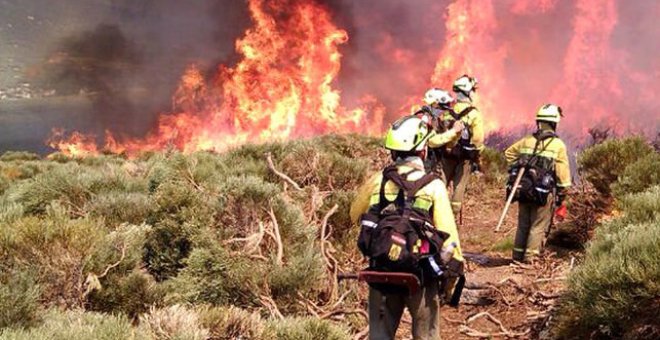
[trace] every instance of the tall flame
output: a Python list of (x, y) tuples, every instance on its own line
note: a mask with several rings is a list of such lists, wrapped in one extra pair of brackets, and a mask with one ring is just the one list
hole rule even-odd
[[(106, 132), (104, 147), (97, 146), (93, 137), (78, 133), (66, 137), (59, 129), (50, 140), (50, 145), (68, 154), (90, 154), (104, 150), (130, 153), (171, 148), (187, 151), (202, 150), (221, 150), (237, 144), (303, 137), (334, 132), (380, 133), (385, 113), (381, 100), (391, 108), (408, 108), (418, 103), (425, 86), (450, 88), (454, 79), (466, 73), (479, 79), (481, 85), (474, 101), (483, 113), (487, 130), (514, 128), (532, 123), (535, 107), (551, 101), (563, 107), (566, 115), (560, 129), (580, 135), (595, 124), (602, 123), (636, 131), (657, 129), (659, 104), (654, 91), (659, 84), (660, 64), (644, 51), (631, 52), (613, 43), (620, 25), (618, 12), (626, 8), (615, 0), (578, 0), (571, 2), (552, 0), (517, 0), (506, 2), (491, 0), (455, 0), (445, 8), (426, 0), (409, 6), (428, 6), (421, 22), (430, 22), (444, 13), (444, 41), (435, 50), (428, 39), (409, 40), (405, 30), (378, 30), (391, 21), (386, 14), (376, 20), (361, 17), (360, 30), (372, 29), (364, 43), (371, 44), (371, 58), (353, 59), (371, 63), (357, 73), (360, 79), (348, 99), (363, 98), (360, 109), (346, 109), (337, 85), (342, 59), (340, 49), (348, 40), (348, 33), (334, 24), (328, 9), (316, 0), (249, 0), (248, 5), (253, 24), (235, 44), (239, 60), (234, 66), (220, 66), (210, 75), (191, 64), (185, 71), (173, 96), (171, 113), (160, 115), (157, 126), (145, 138), (131, 138)], [(391, 118), (407, 112), (389, 112)], [(651, 6), (658, 12), (660, 5), (651, 4), (641, 9)], [(364, 5), (371, 12), (379, 9)], [(362, 66), (351, 63), (352, 70)], [(638, 119), (629, 119), (629, 111)]]
[[(445, 44), (441, 52), (431, 79), (431, 83), (446, 87), (453, 83), (454, 79), (464, 73), (477, 77), (488, 89), (475, 96), (476, 105), (486, 112), (495, 112), (499, 105), (498, 98), (501, 98), (499, 83), (505, 78), (504, 63), (507, 51), (504, 47), (495, 41), (493, 33), (498, 27), (492, 0), (468, 0), (464, 1), (457, 1), (449, 5), (445, 18), (446, 33), (445, 38)], [(488, 129), (496, 129), (500, 126), (498, 120), (486, 120)]]
[[(348, 110), (340, 105), (340, 91), (332, 87), (340, 69), (341, 55), (338, 48), (348, 40), (348, 34), (334, 25), (326, 8), (314, 2), (302, 0), (270, 1), (266, 0), (249, 0), (249, 11), (254, 24), (236, 43), (236, 50), (242, 59), (233, 67), (220, 66), (211, 78), (205, 77), (196, 65), (191, 65), (182, 77), (173, 99), (174, 113), (161, 115), (156, 130), (143, 139), (124, 139), (120, 142), (111, 134), (107, 134), (105, 148), (111, 151), (132, 153), (174, 147), (184, 151), (205, 150), (221, 150), (231, 146), (248, 142), (258, 142), (313, 135), (332, 132), (379, 132), (383, 113), (373, 99), (366, 98), (364, 103), (372, 108), (370, 115), (363, 109)], [(49, 144), (66, 153), (79, 154), (83, 149), (93, 153), (95, 148), (85, 144), (91, 143), (93, 138), (76, 134), (73, 139), (63, 140), (56, 134)]]

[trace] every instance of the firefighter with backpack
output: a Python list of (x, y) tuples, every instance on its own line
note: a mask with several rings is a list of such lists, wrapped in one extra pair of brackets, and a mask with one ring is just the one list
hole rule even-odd
[(444, 151), (444, 146), (456, 139), (461, 133), (465, 127), (464, 123), (460, 120), (449, 126), (442, 120), (444, 115), (447, 111), (452, 110), (452, 106), (455, 102), (455, 100), (448, 91), (438, 88), (431, 88), (425, 94), (423, 100), (425, 104), (420, 110), (415, 113), (428, 123), (430, 128), (435, 132), (428, 142), (429, 147), (426, 162), (425, 161), (427, 170), (434, 172), (446, 183), (446, 179), (442, 165), (442, 155)]
[(461, 133), (445, 145), (442, 159), (443, 171), (446, 178), (447, 186), (452, 188), (451, 204), (454, 215), (458, 216), (462, 210), (462, 203), (469, 178), (472, 172), (481, 171), (480, 160), (480, 154), (484, 146), (484, 130), (482, 114), (472, 103), (472, 97), (477, 88), (478, 83), (476, 79), (467, 75), (463, 75), (454, 81), (453, 90), (456, 94), (456, 102), (451, 109), (444, 112), (442, 119), (446, 128), (450, 128), (458, 122), (463, 122), (465, 126)]
[(558, 105), (546, 104), (539, 108), (536, 115), (537, 131), (530, 135), (523, 138), (512, 145), (505, 152), (505, 156), (510, 166), (510, 173), (507, 185), (507, 196), (513, 195), (513, 200), (519, 202), (518, 223), (512, 256), (513, 260), (520, 261), (528, 260), (533, 256), (540, 254), (552, 223), (553, 215), (563, 219), (566, 211), (564, 204), (567, 189), (571, 184), (570, 169), (566, 146), (556, 133), (557, 126), (562, 116), (562, 110)]
[(434, 134), (425, 121), (414, 115), (400, 118), (391, 127), (386, 135), (385, 146), (391, 153), (393, 163), (371, 178), (359, 189), (350, 211), (351, 219), (361, 227), (358, 245), (362, 253), (369, 258), (369, 270), (387, 274), (411, 273), (420, 286), (414, 292), (395, 285), (369, 282), (370, 286), (368, 306), (370, 339), (394, 339), (404, 309), (408, 308), (412, 318), (412, 333), (414, 339), (439, 339), (439, 305), (442, 298), (453, 294), (455, 299), (455, 286), (461, 287), (464, 282), (463, 271), (463, 258), (457, 230), (444, 183), (434, 174), (426, 172), (424, 166), (427, 150), (427, 142)]

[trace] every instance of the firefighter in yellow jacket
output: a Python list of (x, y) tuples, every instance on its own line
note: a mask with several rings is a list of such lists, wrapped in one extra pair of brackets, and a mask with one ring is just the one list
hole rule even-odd
[(423, 100), (426, 105), (421, 108), (416, 114), (421, 114), (421, 118), (428, 122), (435, 133), (428, 141), (428, 147), (426, 163), (427, 169), (435, 173), (441, 178), (443, 182), (447, 183), (447, 179), (444, 174), (442, 160), (445, 146), (459, 137), (465, 126), (462, 121), (455, 122), (451, 127), (446, 125), (442, 120), (444, 115), (447, 111), (451, 110), (455, 100), (448, 91), (438, 88), (431, 88), (425, 94)]
[(555, 211), (565, 211), (563, 204), (566, 194), (566, 189), (571, 186), (570, 167), (565, 144), (556, 134), (556, 128), (562, 116), (561, 108), (552, 104), (546, 104), (539, 108), (536, 115), (537, 131), (533, 134), (525, 137), (515, 143), (505, 151), (505, 156), (512, 170), (525, 168), (526, 173), (522, 175), (530, 174), (528, 178), (529, 185), (519, 185), (517, 190), (524, 190), (528, 192), (519, 192), (519, 202), (518, 225), (514, 243), (513, 259), (517, 261), (527, 260), (533, 256), (540, 254), (545, 242)]
[[(404, 308), (408, 308), (412, 318), (412, 331), (414, 339), (439, 339), (439, 283), (435, 282), (427, 282), (414, 295), (402, 294), (385, 294), (371, 287), (369, 294), (369, 323), (370, 339), (394, 339)], [(425, 175), (424, 162), (427, 150), (427, 140), (434, 135), (425, 121), (415, 116), (407, 116), (394, 123), (388, 132), (384, 146), (390, 150), (398, 173), (404, 175), (407, 181), (416, 181)], [(445, 186), (441, 180), (435, 179), (417, 191), (414, 196), (413, 207), (429, 214), (435, 227), (450, 236), (444, 242), (443, 249), (453, 262), (462, 264), (464, 260), (462, 254), (456, 226), (449, 202)], [(380, 193), (383, 175), (379, 173), (372, 177), (360, 188), (350, 211), (352, 221), (357, 225), (361, 215), (380, 203)], [(384, 185), (384, 197), (389, 202), (395, 201), (400, 190), (391, 180)], [(445, 294), (450, 294), (453, 282), (445, 285)]]
[(478, 83), (476, 79), (467, 75), (463, 75), (456, 80), (453, 85), (453, 90), (456, 94), (456, 102), (451, 110), (445, 111), (442, 119), (449, 128), (458, 121), (462, 121), (466, 127), (445, 146), (445, 151), (442, 159), (443, 169), (447, 185), (452, 188), (451, 205), (455, 216), (461, 212), (462, 203), (471, 172), (480, 170), (479, 156), (484, 147), (484, 130), (482, 114), (472, 103), (472, 95), (476, 91)]

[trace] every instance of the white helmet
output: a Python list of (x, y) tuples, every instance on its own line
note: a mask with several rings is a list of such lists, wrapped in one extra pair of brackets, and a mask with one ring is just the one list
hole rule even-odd
[(427, 105), (436, 105), (440, 107), (448, 107), (454, 100), (454, 99), (449, 92), (438, 88), (432, 88), (427, 91), (423, 99)]
[(453, 87), (453, 92), (460, 92), (468, 96), (469, 96), (471, 92), (475, 91), (478, 87), (478, 82), (476, 78), (464, 75), (455, 80)]

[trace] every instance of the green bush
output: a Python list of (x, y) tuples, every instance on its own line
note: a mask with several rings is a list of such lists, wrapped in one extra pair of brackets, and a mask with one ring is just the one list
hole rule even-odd
[(172, 339), (203, 340), (208, 339), (209, 335), (209, 331), (202, 327), (198, 315), (195, 311), (180, 305), (174, 305), (165, 308), (159, 309), (152, 308), (150, 312), (140, 317), (140, 328), (144, 330), (155, 339)]
[[(329, 322), (310, 319), (292, 319), (287, 316), (306, 313), (306, 309), (298, 303), (299, 295), (311, 301), (326, 301), (327, 287), (317, 285), (329, 278), (319, 247), (319, 228), (323, 217), (336, 203), (340, 209), (328, 220), (328, 230), (332, 230), (332, 244), (339, 250), (335, 255), (341, 262), (355, 253), (356, 228), (352, 228), (347, 214), (356, 188), (369, 174), (390, 160), (380, 139), (350, 135), (320, 137), (306, 140), (242, 146), (222, 154), (203, 152), (184, 154), (179, 152), (149, 153), (132, 160), (112, 155), (78, 158), (55, 154), (42, 161), (26, 154), (7, 154), (0, 162), (0, 291), (4, 322), (17, 327), (38, 326), (24, 331), (8, 331), (3, 335), (12, 338), (84, 338), (83, 329), (99, 338), (152, 338), (201, 337), (228, 338), (238, 336), (259, 339), (291, 339), (346, 338), (346, 330)], [(264, 298), (271, 298), (285, 317), (284, 321), (263, 319), (250, 311), (264, 306)], [(267, 168), (266, 153), (271, 154), (276, 168), (290, 176), (303, 186), (303, 190), (284, 189), (283, 180)], [(33, 273), (28, 280), (12, 281), (1, 273)], [(275, 223), (284, 248), (281, 263), (276, 255)], [(57, 311), (39, 312), (53, 307), (73, 309), (86, 308), (90, 313)], [(126, 328), (135, 335), (125, 336), (126, 317), (141, 325)], [(177, 303), (203, 304), (207, 307), (166, 307)], [(199, 317), (188, 329), (185, 314)], [(266, 230), (257, 243), (252, 241), (260, 229)], [(222, 307), (234, 304), (248, 309)], [(346, 322), (364, 322), (357, 317)], [(45, 321), (40, 327), (37, 318)]]
[(20, 151), (7, 151), (0, 156), (0, 162), (19, 161), (24, 161), (39, 160), (41, 157), (38, 155), (30, 152)]
[(67, 306), (79, 305), (81, 295), (83, 290), (82, 283), (85, 279), (83, 273), (88, 270), (94, 253), (101, 246), (103, 239), (102, 229), (97, 226), (94, 221), (86, 220), (69, 220), (64, 217), (52, 217), (43, 219), (32, 217), (26, 217), (19, 219), (0, 228), (0, 246), (3, 264), (19, 269), (31, 269), (39, 273), (38, 280), (43, 289), (43, 301), (47, 304), (63, 304)]
[(258, 294), (263, 291), (262, 287), (266, 276), (265, 268), (258, 260), (252, 259), (239, 253), (233, 254), (218, 246), (210, 248), (197, 248), (192, 251), (189, 257), (185, 260), (186, 266), (177, 276), (170, 281), (170, 292), (167, 300), (173, 302), (183, 302), (219, 305), (234, 304), (242, 306), (255, 306), (258, 298)]
[(614, 197), (621, 198), (627, 194), (641, 192), (652, 186), (660, 184), (660, 154), (656, 152), (653, 152), (627, 166), (616, 182), (612, 186)]
[(151, 306), (160, 304), (164, 297), (164, 292), (150, 275), (139, 270), (135, 270), (126, 275), (112, 275), (103, 282), (103, 286), (99, 289), (91, 293), (89, 297), (89, 310), (112, 313), (123, 313), (127, 315), (131, 318), (135, 318), (141, 314), (147, 312)]
[(613, 337), (638, 338), (645, 334), (638, 334), (639, 329), (652, 334), (660, 335), (660, 328), (657, 323), (658, 298), (660, 291), (660, 185), (643, 192), (624, 196), (619, 203), (623, 213), (621, 217), (606, 223), (598, 228), (594, 240), (589, 244), (584, 263), (573, 271), (569, 278), (568, 289), (559, 313), (559, 337), (580, 337), (585, 334)]
[(623, 210), (625, 214), (622, 219), (624, 221), (628, 223), (637, 223), (654, 220), (656, 217), (660, 216), (660, 185), (657, 185), (641, 193), (625, 195), (618, 203), (619, 207)]
[(91, 312), (85, 312), (77, 310), (71, 311), (64, 311), (52, 310), (44, 315), (44, 322), (37, 327), (28, 329), (6, 329), (0, 333), (0, 338), (8, 340), (28, 340), (41, 339), (64, 340), (111, 340), (122, 339), (134, 340), (150, 339), (149, 334), (139, 329), (133, 328), (129, 320), (125, 317), (118, 315), (109, 315)]
[(629, 225), (618, 225), (613, 221), (608, 229), (614, 229), (613, 231), (599, 230), (598, 235), (588, 249), (585, 262), (571, 273), (567, 291), (562, 308), (558, 314), (561, 320), (560, 333), (562, 337), (579, 337), (585, 334), (600, 334), (617, 338), (627, 335), (635, 331), (637, 325), (657, 324), (658, 297), (660, 293), (660, 220), (651, 221)]
[(597, 191), (605, 195), (610, 195), (611, 191), (610, 187), (624, 171), (631, 164), (653, 152), (653, 148), (641, 137), (629, 137), (631, 138), (609, 140), (586, 149), (578, 156), (578, 165), (585, 179), (591, 183)]
[(269, 284), (273, 297), (277, 300), (286, 303), (293, 303), (300, 293), (304, 296), (313, 291), (319, 289), (318, 282), (322, 281), (325, 277), (325, 263), (321, 257), (320, 253), (320, 249), (310, 245), (306, 249), (288, 257), (287, 263), (281, 267), (276, 267), (271, 270), (269, 280)]
[(0, 275), (0, 329), (7, 327), (26, 327), (31, 325), (37, 320), (39, 307), (40, 288), (35, 282), (34, 278), (26, 272), (5, 272), (3, 269)]
[(344, 327), (334, 324), (329, 321), (313, 318), (287, 318), (283, 320), (271, 321), (268, 326), (273, 330), (276, 338), (280, 340), (314, 340), (318, 339), (339, 340), (350, 339), (350, 333)]
[(227, 307), (204, 307), (198, 308), (199, 318), (203, 327), (209, 330), (210, 338), (216, 340), (248, 339), (255, 340), (265, 340), (275, 338), (274, 334), (267, 329), (265, 323), (257, 312), (251, 313), (247, 311), (233, 306)]
[(135, 192), (110, 192), (103, 193), (93, 196), (83, 209), (92, 216), (105, 218), (106, 222), (111, 225), (117, 225), (123, 223), (128, 223), (137, 224), (144, 223), (155, 208), (154, 202), (152, 202), (149, 196), (143, 193)]

